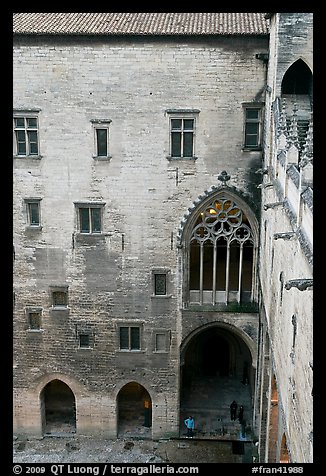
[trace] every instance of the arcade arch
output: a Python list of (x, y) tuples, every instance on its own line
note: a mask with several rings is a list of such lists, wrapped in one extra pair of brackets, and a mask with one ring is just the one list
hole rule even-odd
[(40, 394), (41, 411), (42, 433), (45, 434), (54, 434), (76, 433), (76, 406), (75, 395), (67, 384), (58, 379), (53, 379), (44, 386)]
[[(182, 422), (189, 413), (196, 417), (201, 436), (205, 436), (209, 432), (211, 436), (217, 439), (228, 436), (237, 438), (234, 432), (239, 430), (234, 422), (230, 422), (230, 403), (235, 399), (239, 406), (244, 405), (246, 422), (250, 427), (252, 419), (252, 396), (254, 395), (255, 375), (253, 367), (254, 359), (252, 350), (254, 346), (247, 343), (251, 340), (243, 332), (233, 326), (215, 322), (197, 329), (184, 341), (181, 350), (180, 409), (180, 424), (181, 434), (183, 429)], [(215, 421), (213, 430), (206, 425), (208, 421)]]
[(140, 383), (133, 381), (124, 385), (120, 390), (117, 396), (117, 433), (119, 437), (123, 436), (132, 436), (136, 434), (145, 437), (151, 437), (152, 417), (152, 400), (148, 391)]

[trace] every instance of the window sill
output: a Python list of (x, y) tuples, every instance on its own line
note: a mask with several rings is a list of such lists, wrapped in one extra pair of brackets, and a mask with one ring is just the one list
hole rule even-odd
[(171, 294), (161, 295), (157, 295), (153, 294), (152, 296), (151, 294), (151, 298), (166, 299), (171, 298), (172, 296)]
[(27, 333), (28, 333), (35, 334), (33, 333), (39, 334), (44, 332), (44, 329), (40, 328), (41, 329), (27, 329)]
[(197, 156), (187, 157), (180, 157), (166, 156), (167, 160), (172, 161), (195, 161), (199, 158)]
[(93, 347), (78, 347), (78, 350), (84, 351), (93, 350)]
[(51, 306), (50, 309), (52, 311), (68, 311), (71, 309), (67, 306)]
[(38, 160), (42, 159), (43, 156), (39, 155), (13, 155), (13, 158), (16, 159), (26, 159), (24, 160), (29, 159)]
[(134, 354), (136, 353), (141, 354), (145, 353), (145, 351), (140, 349), (129, 350), (127, 349), (119, 349), (115, 352), (117, 353), (128, 354)]
[(25, 228), (25, 230), (29, 231), (33, 231), (37, 232), (38, 231), (42, 231), (42, 228), (44, 228), (40, 225), (27, 225)]
[(243, 146), (242, 149), (244, 151), (262, 151), (262, 147), (261, 146), (253, 147)]
[(103, 233), (102, 232), (98, 233), (93, 233), (81, 232), (77, 232), (75, 236), (78, 237), (102, 237), (107, 235)]
[(105, 161), (109, 162), (111, 160), (112, 156), (113, 155), (103, 156), (99, 156), (93, 155), (92, 158), (97, 161)]

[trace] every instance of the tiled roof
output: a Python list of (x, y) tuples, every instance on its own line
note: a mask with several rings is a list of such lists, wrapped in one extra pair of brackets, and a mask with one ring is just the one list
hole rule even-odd
[(268, 34), (268, 21), (263, 13), (72, 13), (14, 13), (13, 18), (13, 34), (39, 35), (43, 34), (58, 35), (264, 35)]

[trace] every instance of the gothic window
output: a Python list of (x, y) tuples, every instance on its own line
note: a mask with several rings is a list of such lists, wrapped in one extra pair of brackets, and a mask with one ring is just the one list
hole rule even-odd
[(239, 303), (251, 301), (253, 289), (254, 257), (254, 240), (250, 224), (244, 211), (231, 199), (222, 196), (211, 201), (208, 206), (199, 213), (191, 232), (189, 242), (189, 293), (190, 303), (211, 304), (222, 302), (226, 303), (234, 301)]

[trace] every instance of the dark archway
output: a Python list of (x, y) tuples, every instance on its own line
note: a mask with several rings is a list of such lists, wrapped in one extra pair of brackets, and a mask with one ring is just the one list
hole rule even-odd
[(180, 426), (180, 437), (185, 433), (183, 422), (187, 415), (193, 415), (197, 421), (196, 437), (223, 439), (239, 439), (241, 428), (240, 421), (230, 421), (230, 403), (235, 399), (239, 406), (243, 404), (246, 424), (250, 426), (252, 418), (251, 398), (254, 388), (254, 373), (252, 369), (252, 358), (248, 346), (240, 336), (222, 324), (207, 327), (197, 331), (189, 341), (182, 346), (181, 357), (182, 366), (181, 371)]
[(294, 63), (290, 66), (284, 75), (281, 88), (282, 94), (296, 94), (294, 95), (302, 94), (312, 96), (312, 75), (311, 71), (307, 65), (303, 60), (299, 59)]
[(283, 433), (281, 441), (280, 456), (280, 463), (288, 463), (290, 462), (289, 453), (287, 445), (287, 441), (285, 433)]
[(152, 400), (147, 390), (143, 386), (136, 382), (130, 382), (122, 387), (117, 396), (118, 434), (119, 437), (124, 436), (136, 436), (149, 437), (151, 436), (152, 418)]
[(56, 379), (49, 382), (43, 389), (40, 396), (41, 400), (42, 426), (44, 434), (57, 434), (76, 433), (76, 410), (75, 397), (69, 386), (60, 380)]

